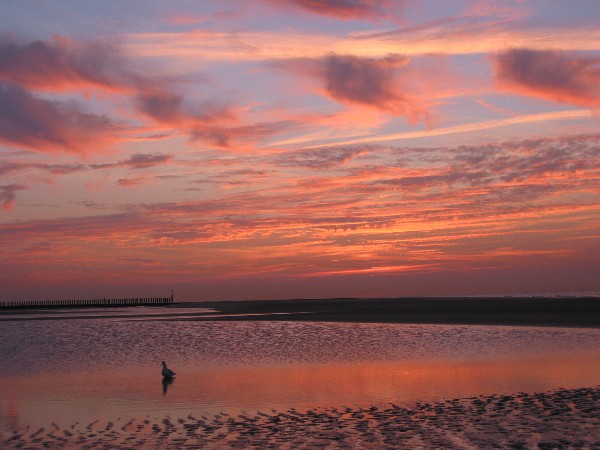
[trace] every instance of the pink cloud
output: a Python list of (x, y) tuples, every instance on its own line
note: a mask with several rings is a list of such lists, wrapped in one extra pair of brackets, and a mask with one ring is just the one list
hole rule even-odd
[(522, 94), (535, 96), (563, 103), (570, 103), (586, 107), (600, 107), (600, 69), (598, 59), (578, 57), (575, 53), (545, 50), (513, 49), (499, 54), (493, 58), (495, 66), (497, 80), (501, 87)]
[(118, 179), (118, 185), (122, 187), (133, 187), (143, 183), (143, 182), (147, 181), (147, 177), (138, 177), (134, 178), (126, 178)]
[[(284, 274), (288, 276), (307, 276), (323, 273), (369, 273), (410, 267), (443, 270), (479, 270), (484, 265), (521, 266), (529, 261), (545, 262), (553, 258), (583, 259), (598, 240), (596, 191), (598, 182), (598, 134), (551, 139), (535, 139), (467, 146), (430, 148), (356, 147), (331, 147), (243, 158), (229, 158), (230, 170), (218, 172), (224, 182), (252, 179), (260, 181), (199, 200), (116, 205), (90, 216), (0, 224), (0, 251), (14, 262), (10, 268), (25, 277), (33, 266), (60, 279), (80, 273), (83, 258), (88, 269), (105, 277), (136, 275), (155, 280), (168, 280), (171, 273), (183, 277), (219, 277), (226, 273), (232, 280), (246, 274)], [(131, 259), (154, 259), (157, 252), (162, 254), (160, 271), (133, 263), (113, 275), (112, 254), (126, 250)], [(52, 242), (68, 251), (59, 260), (46, 258), (41, 261), (26, 250), (40, 242)], [(135, 186), (135, 177), (120, 180), (121, 187)], [(308, 175), (297, 166), (313, 168)], [(89, 204), (95, 210), (106, 206)]]
[(334, 17), (342, 19), (369, 19), (386, 16), (385, 7), (390, 5), (391, 1), (381, 0), (287, 0), (283, 2), (274, 0), (277, 4), (286, 3), (290, 5), (296, 6), (312, 13)]
[(220, 148), (231, 148), (233, 143), (239, 144), (241, 142), (255, 143), (264, 138), (275, 135), (293, 127), (295, 122), (290, 120), (277, 121), (234, 126), (222, 126), (218, 124), (207, 124), (197, 123), (192, 130), (192, 140), (202, 140)]
[(153, 90), (139, 93), (136, 98), (136, 106), (139, 111), (156, 122), (180, 128), (190, 135), (192, 141), (200, 140), (219, 148), (230, 148), (234, 141), (237, 145), (241, 142), (256, 142), (264, 138), (278, 133), (293, 125), (291, 120), (282, 120), (245, 124), (240, 113), (235, 108), (212, 101), (207, 101), (194, 104), (186, 104), (184, 96), (176, 93), (163, 90)]
[[(158, 91), (142, 92), (136, 97), (136, 107), (142, 113), (158, 123), (179, 127), (189, 133), (192, 139), (204, 139), (220, 147), (228, 147), (230, 138), (236, 133), (229, 131), (230, 127), (239, 125), (240, 120), (236, 113), (229, 107), (217, 105), (210, 102), (194, 105), (186, 105), (182, 95), (162, 90)], [(228, 136), (215, 138), (215, 136), (224, 136)]]
[[(81, 151), (91, 142), (96, 142), (106, 129), (114, 127), (114, 123), (106, 117), (83, 112), (73, 103), (50, 102), (34, 95), (30, 91), (58, 92), (67, 90), (96, 88), (130, 95), (136, 114), (160, 124), (171, 126), (189, 134), (192, 140), (204, 139), (213, 145), (227, 147), (232, 137), (265, 132), (265, 127), (261, 125), (243, 125), (233, 108), (213, 100), (188, 104), (183, 95), (175, 91), (171, 85), (157, 76), (147, 76), (133, 69), (133, 63), (124, 56), (116, 44), (108, 42), (79, 43), (60, 37), (55, 37), (49, 41), (37, 41), (21, 44), (9, 38), (0, 41), (0, 84), (3, 103), (0, 107), (0, 114), (6, 119), (0, 131), (0, 138), (6, 142), (38, 150), (58, 149)], [(17, 111), (12, 108), (12, 104), (17, 105)]]
[(174, 13), (165, 18), (165, 22), (170, 25), (181, 26), (199, 26), (212, 23), (223, 23), (228, 20), (238, 17), (242, 8), (240, 4), (235, 4), (235, 8), (231, 11), (224, 10), (216, 11), (212, 13), (204, 15), (202, 14), (192, 14), (188, 11), (180, 13)]
[(209, 18), (206, 16), (201, 15), (179, 14), (172, 14), (165, 19), (166, 23), (171, 25), (182, 26), (188, 26), (193, 25), (197, 26), (206, 22)]
[(94, 87), (112, 90), (125, 90), (147, 88), (153, 81), (127, 68), (129, 64), (116, 45), (110, 42), (97, 41), (86, 43), (80, 43), (55, 35), (50, 41), (35, 41), (24, 44), (19, 43), (9, 37), (0, 40), (0, 79), (12, 83), (34, 90), (60, 91), (77, 87)]
[[(41, 151), (63, 150), (84, 153), (127, 139), (124, 132), (117, 136), (114, 129), (120, 128), (114, 120), (106, 116), (86, 112), (75, 102), (51, 101), (41, 97), (41, 93), (54, 93), (71, 90), (86, 91), (90, 89), (100, 89), (129, 97), (128, 106), (133, 108), (133, 116), (172, 128), (178, 133), (186, 133), (192, 141), (201, 140), (215, 147), (228, 148), (234, 143), (255, 142), (289, 127), (289, 121), (281, 120), (247, 123), (238, 109), (211, 98), (194, 102), (187, 100), (183, 93), (177, 92), (173, 81), (167, 81), (156, 74), (149, 76), (136, 69), (133, 61), (129, 60), (113, 42), (98, 41), (82, 43), (56, 36), (49, 40), (20, 43), (8, 36), (0, 41), (0, 141), (18, 146)], [(161, 130), (160, 137), (165, 135)]]
[(16, 198), (16, 191), (21, 190), (28, 189), (28, 186), (26, 186), (15, 184), (7, 185), (0, 186), (0, 205), (4, 210), (8, 211), (12, 209), (14, 205)]

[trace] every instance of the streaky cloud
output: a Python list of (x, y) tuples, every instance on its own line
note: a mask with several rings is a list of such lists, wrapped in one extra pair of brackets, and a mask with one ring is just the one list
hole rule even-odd
[(148, 180), (147, 179), (146, 177), (138, 177), (134, 178), (121, 178), (117, 180), (118, 185), (125, 188), (129, 187), (133, 187), (141, 184)]
[(385, 0), (286, 0), (282, 1), (278, 0), (270, 0), (271, 3), (283, 4), (287, 4), (295, 6), (315, 14), (323, 15), (333, 17), (340, 19), (369, 19), (386, 16), (386, 7), (391, 6), (392, 2)]
[(48, 41), (38, 40), (26, 43), (20, 43), (8, 36), (0, 40), (0, 80), (13, 83), (34, 90), (44, 90), (57, 91), (81, 87), (94, 87), (112, 90), (137, 89), (146, 88), (154, 83), (149, 79), (129, 69), (126, 59), (115, 43), (108, 41), (78, 42), (56, 35)]
[[(558, 111), (542, 113), (527, 114), (501, 119), (496, 119), (453, 126), (435, 128), (419, 131), (413, 131), (365, 136), (361, 136), (349, 139), (331, 139), (328, 145), (349, 145), (371, 143), (389, 142), (394, 141), (461, 133), (467, 133), (521, 124), (550, 121), (568, 120), (594, 117), (596, 114), (594, 110), (588, 109), (581, 110), (576, 108), (575, 110)], [(305, 148), (311, 148), (323, 146), (323, 144), (306, 145)], [(273, 146), (279, 145), (276, 141)], [(298, 140), (296, 144), (301, 143)]]
[(280, 166), (303, 167), (313, 169), (328, 168), (337, 166), (346, 162), (358, 156), (369, 153), (373, 150), (369, 147), (365, 146), (339, 147), (333, 146), (314, 149), (303, 150), (288, 152), (277, 157), (275, 163)]
[(144, 169), (165, 164), (169, 162), (173, 159), (173, 155), (167, 154), (146, 154), (138, 153), (133, 155), (128, 159), (113, 163), (93, 164), (89, 165), (89, 168), (94, 169), (104, 169), (122, 167), (134, 169)]

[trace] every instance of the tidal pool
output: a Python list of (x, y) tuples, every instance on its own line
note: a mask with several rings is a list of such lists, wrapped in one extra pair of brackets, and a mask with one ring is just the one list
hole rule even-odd
[[(40, 426), (55, 423), (59, 425), (128, 418), (203, 416), (225, 412), (233, 414), (323, 406), (360, 406), (398, 404), (499, 393), (533, 392), (559, 388), (590, 387), (600, 385), (600, 330), (585, 329), (479, 326), (240, 321), (216, 322), (188, 320), (196, 318), (197, 310), (177, 310), (177, 318), (155, 316), (160, 309), (143, 310), (134, 308), (119, 310), (118, 314), (108, 311), (38, 315), (36, 320), (0, 320), (0, 358), (2, 365), (0, 376), (0, 429)], [(178, 373), (172, 383), (163, 382), (160, 372), (163, 359)]]

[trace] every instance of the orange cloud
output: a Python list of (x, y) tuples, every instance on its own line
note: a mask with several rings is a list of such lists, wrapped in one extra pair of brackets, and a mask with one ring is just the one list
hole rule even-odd
[(573, 53), (547, 50), (514, 49), (499, 54), (493, 58), (496, 71), (496, 77), (500, 86), (508, 90), (521, 94), (535, 96), (562, 103), (570, 103), (586, 107), (600, 107), (600, 68), (598, 58), (585, 58), (579, 57)]

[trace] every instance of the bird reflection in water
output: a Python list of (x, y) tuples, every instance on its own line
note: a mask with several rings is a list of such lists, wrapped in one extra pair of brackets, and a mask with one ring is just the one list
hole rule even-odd
[(167, 390), (169, 385), (173, 382), (173, 377), (176, 375), (175, 372), (168, 368), (166, 362), (162, 360), (162, 369), (161, 373), (163, 377), (162, 383), (163, 387), (163, 395), (166, 395)]
[(171, 385), (172, 384), (174, 380), (173, 378), (163, 377), (162, 381), (163, 395), (166, 395), (169, 385)]

